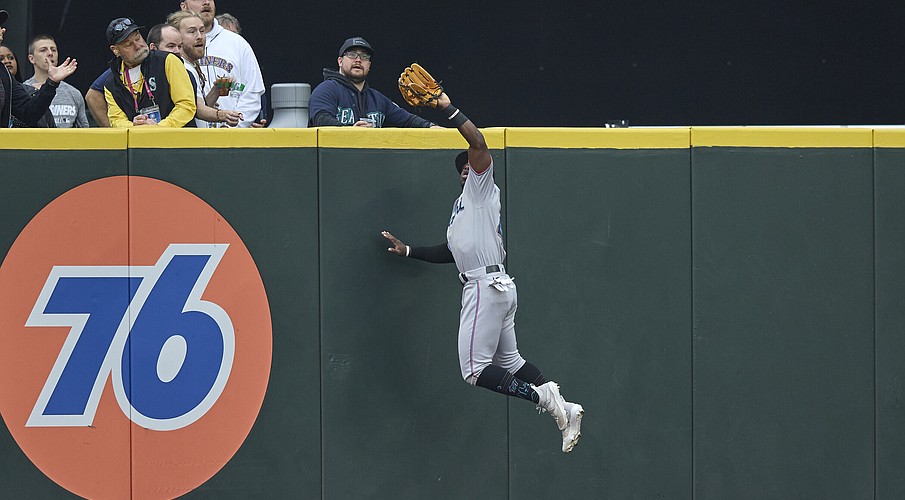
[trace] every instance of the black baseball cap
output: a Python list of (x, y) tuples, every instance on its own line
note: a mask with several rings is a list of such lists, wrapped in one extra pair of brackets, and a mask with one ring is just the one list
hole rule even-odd
[(0, 24), (3, 24), (8, 20), (9, 16), (8, 12), (5, 10), (0, 10)]
[(468, 151), (463, 151), (456, 156), (455, 162), (457, 170), (461, 174), (464, 167), (468, 162)]
[(356, 47), (360, 47), (364, 49), (369, 54), (373, 56), (374, 52), (371, 46), (366, 40), (361, 37), (353, 37), (346, 40), (343, 44), (339, 52), (339, 56), (343, 56), (350, 48)]
[(125, 17), (113, 19), (108, 26), (106, 32), (107, 39), (110, 44), (117, 44), (123, 41), (135, 31), (136, 31), (144, 27), (138, 25), (131, 18)]

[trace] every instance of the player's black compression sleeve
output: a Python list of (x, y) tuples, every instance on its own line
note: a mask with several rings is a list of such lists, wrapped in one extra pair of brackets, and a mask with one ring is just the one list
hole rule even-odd
[(433, 263), (454, 263), (454, 259), (446, 243), (435, 246), (425, 247), (411, 247), (410, 253), (409, 257)]

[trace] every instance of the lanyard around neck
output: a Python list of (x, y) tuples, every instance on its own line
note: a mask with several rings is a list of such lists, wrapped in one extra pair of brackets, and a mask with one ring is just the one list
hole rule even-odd
[(136, 93), (134, 90), (133, 82), (131, 80), (129, 68), (127, 68), (123, 63), (123, 72), (133, 100), (136, 114), (139, 112), (139, 102), (138, 95), (140, 95), (142, 89), (145, 91), (153, 104), (155, 103), (153, 95), (150, 89), (146, 84), (147, 83), (139, 67), (139, 71), (141, 84), (141, 89)]

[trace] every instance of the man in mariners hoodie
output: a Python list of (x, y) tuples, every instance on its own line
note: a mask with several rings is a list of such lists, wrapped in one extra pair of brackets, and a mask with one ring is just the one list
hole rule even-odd
[(339, 51), (338, 64), (338, 72), (324, 67), (323, 73), (324, 81), (313, 90), (310, 99), (310, 116), (309, 123), (312, 127), (327, 126), (442, 128), (429, 121), (405, 111), (380, 92), (370, 87), (366, 81), (371, 65), (374, 52), (369, 43), (361, 37), (352, 37), (345, 41)]

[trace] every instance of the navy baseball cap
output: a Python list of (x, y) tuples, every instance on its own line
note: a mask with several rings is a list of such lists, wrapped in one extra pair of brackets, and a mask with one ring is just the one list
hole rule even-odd
[(350, 48), (356, 47), (360, 47), (364, 49), (369, 54), (373, 56), (374, 52), (371, 46), (366, 40), (361, 37), (353, 37), (346, 40), (343, 44), (339, 52), (339, 56), (343, 56)]
[(144, 27), (137, 25), (131, 18), (126, 17), (122, 18), (117, 18), (110, 22), (107, 28), (106, 33), (107, 39), (110, 44), (117, 44), (123, 41), (135, 31), (136, 31)]
[(8, 12), (5, 10), (0, 10), (0, 25), (4, 24), (8, 19), (9, 17)]
[(461, 174), (464, 167), (468, 161), (468, 151), (463, 151), (456, 156), (455, 162), (457, 170)]

